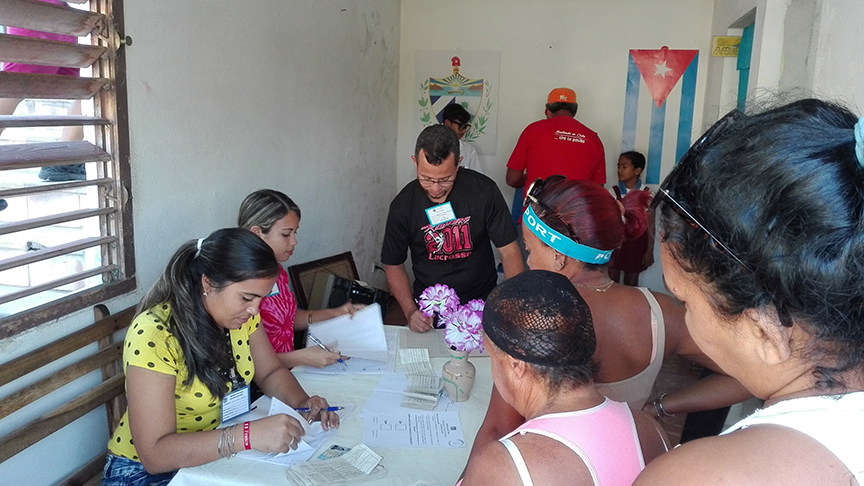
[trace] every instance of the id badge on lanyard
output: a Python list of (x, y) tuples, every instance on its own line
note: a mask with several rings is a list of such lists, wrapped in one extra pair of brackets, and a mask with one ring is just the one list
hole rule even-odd
[(250, 411), (251, 407), (250, 394), (250, 390), (244, 379), (238, 375), (235, 363), (230, 372), (230, 376), (232, 385), (232, 391), (225, 395), (222, 400), (221, 407), (221, 421), (225, 422)]

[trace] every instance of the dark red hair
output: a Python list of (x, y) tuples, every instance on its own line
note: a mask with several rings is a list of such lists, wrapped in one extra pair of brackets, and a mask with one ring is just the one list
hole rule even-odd
[(542, 186), (538, 199), (543, 205), (534, 204), (533, 208), (543, 222), (562, 234), (570, 236), (579, 243), (601, 250), (611, 250), (619, 248), (624, 241), (639, 237), (647, 230), (647, 210), (652, 198), (647, 191), (637, 190), (629, 191), (621, 201), (625, 209), (623, 222), (620, 208), (615, 198), (601, 185), (588, 181), (578, 181), (561, 179), (552, 181)]

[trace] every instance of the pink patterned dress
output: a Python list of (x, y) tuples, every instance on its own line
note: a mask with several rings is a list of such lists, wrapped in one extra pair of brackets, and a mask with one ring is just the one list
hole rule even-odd
[(286, 271), (281, 267), (274, 292), (262, 299), (259, 309), (262, 323), (274, 350), (279, 353), (294, 351), (294, 325), (297, 307), (295, 298), (289, 287), (289, 278)]

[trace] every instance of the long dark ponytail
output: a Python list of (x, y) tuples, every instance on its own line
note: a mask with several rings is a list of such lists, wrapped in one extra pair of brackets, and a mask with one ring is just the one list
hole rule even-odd
[(144, 312), (156, 305), (170, 304), (171, 310), (167, 328), (178, 340), (185, 359), (188, 377), (182, 384), (189, 386), (196, 377), (207, 387), (214, 396), (221, 398), (228, 390), (222, 371), (234, 366), (230, 351), (226, 353), (227, 341), (223, 332), (216, 324), (206, 310), (203, 301), (202, 276), (206, 276), (211, 285), (216, 289), (221, 289), (232, 283), (253, 279), (275, 277), (278, 273), (279, 267), (272, 250), (261, 238), (246, 230), (238, 228), (216, 230), (199, 244), (196, 239), (184, 243), (174, 254), (160, 277), (138, 305), (138, 313)]

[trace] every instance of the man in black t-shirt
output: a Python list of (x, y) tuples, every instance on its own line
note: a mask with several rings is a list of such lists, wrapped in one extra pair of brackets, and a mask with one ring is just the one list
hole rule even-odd
[[(418, 138), (412, 158), (416, 166), (417, 178), (404, 187), (391, 203), (387, 221), (381, 258), (391, 292), (397, 300), (412, 330), (422, 332), (430, 330), (433, 321), (420, 313), (415, 300), (426, 287), (439, 283), (448, 285), (456, 291), (462, 303), (479, 298), (484, 299), (496, 285), (497, 275), (490, 241), (501, 253), (505, 279), (523, 271), (522, 260), (510, 214), (503, 197), (494, 181), (472, 170), (459, 168), (460, 156), (458, 139), (451, 129), (442, 125), (433, 125), (423, 130)], [(415, 279), (412, 292), (405, 267), (406, 250), (410, 250)]]

